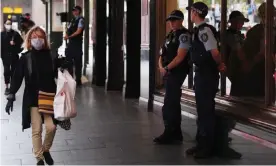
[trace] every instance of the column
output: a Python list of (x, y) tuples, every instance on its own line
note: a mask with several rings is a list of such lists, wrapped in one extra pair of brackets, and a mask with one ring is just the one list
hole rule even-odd
[(92, 84), (96, 84), (96, 70), (95, 66), (96, 67), (95, 63), (96, 47), (96, 0), (92, 0), (93, 6), (92, 11), (93, 9), (92, 21), (91, 36), (93, 44), (93, 69)]
[(160, 80), (160, 76), (157, 75), (157, 67), (159, 57), (159, 53), (160, 47), (164, 41), (166, 33), (166, 20), (165, 22), (166, 16), (166, 1), (164, 0), (151, 0), (150, 3), (150, 50), (149, 57), (150, 55), (149, 64), (149, 89), (148, 110), (150, 111), (154, 110), (153, 109), (154, 94), (156, 89), (156, 75)]
[(95, 71), (92, 71), (96, 73), (95, 74), (93, 79), (95, 79), (95, 84), (98, 86), (105, 86), (106, 76), (106, 18), (106, 0), (95, 0), (96, 2), (96, 30), (95, 34), (96, 34), (95, 53)]
[(127, 31), (126, 38), (126, 52), (127, 56), (126, 63), (126, 79), (125, 94), (124, 94), (126, 98), (139, 98), (140, 96), (140, 65), (141, 65), (140, 61), (140, 57), (141, 31), (141, 1), (135, 0), (128, 0), (127, 3), (127, 8), (126, 33)]
[(109, 41), (109, 51), (108, 72), (108, 76), (106, 90), (111, 91), (122, 91), (122, 90), (124, 83), (124, 69), (123, 48), (123, 29), (124, 7), (124, 0), (110, 0), (109, 3)]
[(83, 12), (85, 20), (84, 35), (84, 61), (83, 74), (86, 75), (86, 68), (88, 63), (89, 51), (89, 32), (90, 16), (90, 1), (88, 0), (83, 0), (84, 2), (83, 1), (84, 7)]

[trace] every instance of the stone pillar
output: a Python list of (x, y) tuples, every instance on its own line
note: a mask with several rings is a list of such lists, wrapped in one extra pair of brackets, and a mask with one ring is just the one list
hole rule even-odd
[(127, 56), (126, 63), (127, 68), (126, 73), (126, 79), (125, 94), (124, 94), (126, 98), (139, 98), (140, 96), (140, 70), (141, 60), (140, 56), (141, 32), (141, 1), (135, 0), (128, 0), (127, 3), (127, 14), (126, 19), (127, 17), (126, 24), (127, 31), (126, 38), (126, 52)]
[(95, 78), (95, 84), (98, 86), (105, 86), (106, 76), (106, 19), (107, 21), (106, 14), (106, 0), (96, 0), (96, 30), (95, 34), (96, 34), (95, 53), (95, 71), (92, 72), (95, 72), (95, 76), (94, 80)]
[(122, 91), (122, 90), (124, 83), (124, 68), (123, 47), (123, 29), (124, 7), (124, 0), (110, 0), (109, 3), (109, 28), (108, 26), (109, 32), (109, 51), (108, 72), (108, 78), (107, 83), (106, 90), (111, 91)]
[(96, 0), (92, 0), (93, 6), (92, 13), (93, 11), (92, 19), (92, 23), (91, 34), (92, 34), (91, 36), (93, 44), (93, 71), (92, 84), (95, 84), (96, 82), (96, 70), (95, 66), (96, 67), (95, 63), (96, 47)]
[(83, 10), (83, 14), (85, 19), (84, 38), (84, 61), (83, 74), (86, 75), (86, 68), (88, 63), (89, 51), (89, 29), (90, 17), (89, 19), (90, 13), (90, 4), (89, 0), (82, 0), (84, 5), (82, 6), (84, 6)]

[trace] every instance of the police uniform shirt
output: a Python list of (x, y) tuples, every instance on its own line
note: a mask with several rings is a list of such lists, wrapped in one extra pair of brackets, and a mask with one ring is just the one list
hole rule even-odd
[[(84, 19), (82, 18), (81, 17), (78, 24), (78, 28), (82, 28), (83, 30), (84, 26)], [(68, 26), (68, 29), (71, 27), (72, 23), (71, 21)], [(79, 16), (74, 19), (76, 20), (81, 16)]]
[[(203, 43), (206, 50), (207, 51), (213, 50), (214, 49), (218, 49), (217, 41), (215, 36), (212, 31), (209, 27), (205, 26), (205, 27), (199, 29), (198, 35), (198, 39)], [(197, 28), (199, 26), (198, 24)]]
[[(184, 49), (189, 50), (189, 49), (191, 46), (191, 36), (188, 32), (186, 33), (181, 34), (178, 39), (176, 39), (175, 38), (175, 32), (170, 32), (166, 38), (166, 40), (163, 47), (168, 48), (169, 45), (172, 41), (173, 43), (177, 40), (179, 41), (179, 44), (178, 49), (180, 48)], [(164, 52), (163, 48), (161, 48), (160, 51), (160, 55), (162, 56)]]
[(178, 48), (189, 50), (189, 49), (191, 46), (191, 35), (188, 33), (184, 33), (180, 35), (178, 41), (179, 39), (179, 47)]
[[(160, 55), (162, 58), (162, 64), (164, 67), (168, 65), (177, 55), (178, 49), (185, 49), (188, 51), (191, 46), (191, 36), (187, 29), (186, 33), (184, 29), (180, 29), (176, 31), (171, 31), (167, 36), (163, 46), (161, 47), (160, 51)], [(182, 68), (186, 61), (184, 60), (183, 59), (182, 63), (177, 66), (174, 70), (178, 70), (178, 69)]]

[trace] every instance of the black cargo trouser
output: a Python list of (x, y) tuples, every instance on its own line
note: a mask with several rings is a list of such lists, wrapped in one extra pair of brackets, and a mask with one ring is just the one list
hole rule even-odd
[(71, 65), (70, 65), (68, 69), (70, 74), (73, 76), (73, 68), (75, 65), (75, 73), (76, 81), (79, 82), (81, 81), (82, 71), (82, 67), (83, 63), (82, 61), (83, 57), (82, 47), (82, 43), (69, 43), (66, 49), (66, 60), (70, 62)]
[(165, 128), (175, 128), (179, 129), (181, 126), (181, 106), (180, 104), (182, 92), (181, 87), (187, 75), (188, 74), (182, 73), (169, 73), (165, 78), (164, 76), (165, 82), (165, 93), (164, 104), (162, 108), (163, 119), (165, 126)]
[(19, 55), (18, 54), (14, 54), (9, 53), (2, 55), (2, 59), (4, 70), (4, 78), (5, 84), (9, 84), (11, 82), (12, 76), (14, 72), (19, 59)]
[(215, 97), (218, 90), (219, 81), (219, 77), (218, 73), (216, 74), (206, 72), (202, 73), (197, 72), (196, 71), (194, 80), (195, 86), (195, 95), (197, 112), (198, 116), (197, 123), (198, 128), (197, 129), (197, 142), (199, 146), (203, 146), (207, 148), (212, 148), (212, 147), (214, 143), (215, 125), (216, 120), (215, 109)]

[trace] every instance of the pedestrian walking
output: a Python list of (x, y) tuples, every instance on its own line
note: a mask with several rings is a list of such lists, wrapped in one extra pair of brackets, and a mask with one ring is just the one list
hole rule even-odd
[(19, 55), (18, 54), (22, 51), (21, 47), (23, 42), (23, 40), (18, 32), (12, 29), (12, 24), (11, 20), (7, 20), (4, 25), (4, 29), (1, 33), (1, 58), (3, 63), (4, 71), (4, 78), (6, 87), (5, 91), (5, 95), (9, 94), (9, 85), (16, 66), (19, 59)]
[[(52, 57), (50, 53), (50, 49), (46, 35), (46, 32), (39, 27), (33, 27), (28, 33), (25, 40), (25, 48), (28, 52), (23, 53), (19, 60), (19, 61), (14, 73), (11, 84), (10, 93), (7, 98), (8, 102), (6, 106), (6, 111), (9, 115), (13, 108), (13, 103), (15, 100), (15, 95), (21, 86), (23, 79), (25, 80), (25, 88), (23, 97), (22, 114), (22, 128), (25, 129), (32, 128), (32, 137), (33, 151), (37, 161), (37, 165), (44, 165), (44, 159), (48, 165), (53, 165), (54, 162), (50, 154), (50, 150), (55, 136), (58, 121), (54, 119), (53, 104), (56, 88), (55, 78), (57, 77), (57, 68), (60, 64), (56, 57)], [(45, 123), (46, 132), (44, 140), (42, 143), (42, 124)]]

